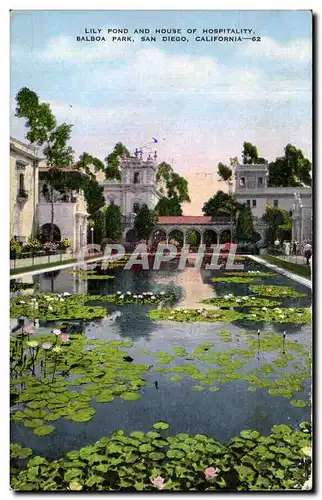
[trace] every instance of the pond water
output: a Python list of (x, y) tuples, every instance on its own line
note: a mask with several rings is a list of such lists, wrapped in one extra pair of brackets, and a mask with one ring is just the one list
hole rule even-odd
[[(132, 340), (133, 346), (125, 351), (134, 358), (134, 363), (145, 363), (153, 366), (150, 371), (142, 376), (148, 384), (139, 391), (142, 396), (138, 401), (126, 401), (116, 397), (112, 403), (98, 403), (93, 399), (90, 405), (97, 411), (93, 419), (83, 423), (76, 423), (62, 418), (54, 422), (55, 431), (47, 436), (35, 436), (31, 429), (15, 422), (11, 425), (11, 441), (33, 449), (34, 454), (54, 459), (60, 457), (69, 451), (92, 443), (116, 429), (124, 429), (127, 433), (138, 429), (145, 432), (151, 428), (153, 423), (163, 420), (171, 424), (168, 433), (206, 434), (221, 441), (228, 441), (245, 429), (255, 429), (268, 435), (273, 425), (281, 423), (296, 425), (305, 420), (310, 420), (310, 379), (304, 380), (304, 391), (296, 393), (295, 399), (309, 402), (305, 408), (293, 407), (288, 398), (270, 395), (267, 388), (258, 388), (253, 392), (249, 390), (249, 383), (243, 379), (232, 380), (227, 383), (218, 383), (219, 390), (212, 393), (206, 385), (203, 391), (192, 390), (201, 382), (183, 374), (181, 381), (171, 381), (170, 376), (153, 370), (164, 365), (155, 364), (155, 357), (141, 351), (173, 353), (173, 347), (183, 347), (190, 354), (202, 343), (213, 343), (212, 350), (225, 353), (235, 348), (249, 348), (245, 331), (260, 328), (263, 335), (267, 332), (274, 332), (282, 335), (285, 330), (287, 338), (303, 346), (311, 353), (311, 325), (272, 323), (268, 324), (245, 320), (240, 320), (234, 323), (182, 323), (167, 321), (155, 321), (148, 317), (147, 312), (156, 305), (125, 305), (105, 304), (108, 310), (117, 314), (102, 319), (89, 322), (69, 322), (78, 325), (77, 332), (83, 331), (89, 339), (120, 340)], [(140, 293), (148, 291), (157, 292), (174, 292), (177, 298), (175, 307), (193, 308), (204, 307), (200, 300), (232, 293), (236, 296), (251, 294), (249, 284), (212, 282), (211, 277), (223, 275), (224, 271), (200, 270), (190, 267), (178, 272), (175, 264), (168, 263), (161, 271), (127, 271), (120, 269), (110, 272), (116, 276), (113, 280), (85, 280), (71, 273), (72, 269), (34, 276), (28, 279), (39, 283), (39, 292), (53, 292), (86, 293), (92, 295), (106, 295), (119, 291)], [(277, 299), (282, 301), (282, 307), (310, 307), (311, 301), (309, 289), (279, 274), (273, 277), (258, 277), (255, 284), (265, 284), (286, 285), (299, 292), (305, 293), (305, 297)], [(248, 359), (242, 371), (255, 371), (279, 357), (282, 351), (263, 351), (259, 342), (255, 356)], [(185, 358), (176, 358), (172, 366), (185, 362), (196, 364), (200, 371), (212, 368), (211, 364), (196, 360), (185, 361)], [(290, 373), (295, 372), (304, 361), (297, 352), (292, 352), (297, 368), (291, 365), (283, 369)], [(245, 268), (267, 272), (268, 269), (245, 259)], [(219, 332), (232, 332), (231, 342), (222, 342)], [(40, 321), (39, 333), (50, 330), (53, 326)], [(12, 331), (17, 330), (17, 320), (12, 319)]]

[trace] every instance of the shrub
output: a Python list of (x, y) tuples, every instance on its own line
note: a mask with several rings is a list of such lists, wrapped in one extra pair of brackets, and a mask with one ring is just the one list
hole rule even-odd
[(62, 238), (62, 239), (59, 243), (59, 248), (63, 250), (67, 249), (67, 248), (71, 247), (71, 242), (70, 240), (66, 238)]
[(19, 258), (20, 255), (22, 250), (22, 244), (18, 241), (17, 241), (15, 237), (10, 240), (10, 259), (14, 259)]

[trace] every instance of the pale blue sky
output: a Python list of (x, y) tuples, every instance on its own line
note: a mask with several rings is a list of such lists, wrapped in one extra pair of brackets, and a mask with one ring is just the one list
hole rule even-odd
[[(148, 143), (153, 136), (159, 139), (157, 147), (160, 159), (169, 160), (180, 172), (197, 171), (215, 171), (218, 161), (227, 162), (231, 156), (239, 156), (244, 140), (255, 142), (261, 155), (270, 160), (283, 154), (283, 149), (289, 141), (301, 149), (311, 158), (311, 64), (311, 14), (307, 11), (64, 11), (17, 11), (12, 15), (11, 38), (11, 88), (13, 109), (15, 95), (20, 88), (26, 86), (36, 91), (41, 99), (50, 103), (58, 119), (74, 125), (71, 143), (77, 154), (87, 151), (102, 158), (111, 151), (115, 143), (120, 140), (132, 150)], [(130, 32), (135, 28), (182, 28), (196, 28), (200, 33), (203, 28), (251, 28), (262, 38), (261, 42), (224, 43), (196, 42), (193, 35), (189, 35), (189, 42), (139, 42), (140, 35), (135, 35), (135, 42), (76, 42), (76, 35), (84, 35), (84, 28), (102, 28), (107, 39), (107, 28), (128, 28)], [(11, 134), (23, 140), (25, 132), (22, 119), (12, 118)]]

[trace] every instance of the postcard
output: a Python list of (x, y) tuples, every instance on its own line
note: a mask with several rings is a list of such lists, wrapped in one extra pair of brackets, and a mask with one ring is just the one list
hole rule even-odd
[(312, 490), (312, 313), (311, 302), (313, 265), (312, 140), (312, 12), (308, 10), (109, 11), (81, 10), (12, 10), (11, 15), (10, 234), (10, 487), (12, 491), (57, 492), (230, 492)]

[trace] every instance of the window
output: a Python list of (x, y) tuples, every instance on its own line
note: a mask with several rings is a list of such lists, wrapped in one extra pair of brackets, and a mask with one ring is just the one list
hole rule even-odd
[(114, 199), (113, 201), (112, 199), (110, 202), (110, 205), (114, 205), (115, 203)]
[(293, 217), (292, 216), (292, 210), (289, 211), (289, 216)]
[(259, 177), (258, 180), (258, 185), (259, 187), (263, 186), (263, 177)]
[(247, 202), (247, 206), (250, 206), (251, 204), (250, 200), (247, 200), (246, 204)]
[(255, 207), (256, 207), (257, 203), (256, 199), (253, 199), (252, 202), (252, 206)]
[(243, 186), (244, 188), (245, 184), (245, 177), (241, 177), (240, 180), (240, 186)]
[(24, 183), (24, 174), (22, 173), (20, 173), (19, 178), (19, 191), (23, 191), (25, 190)]
[(274, 207), (278, 207), (278, 200), (273, 200), (273, 205)]
[(140, 204), (137, 202), (136, 201), (133, 205), (133, 213), (137, 213), (136, 214), (139, 212), (140, 208)]
[(133, 183), (136, 184), (140, 182), (139, 176), (140, 176), (139, 172), (135, 172), (134, 175), (133, 179)]

